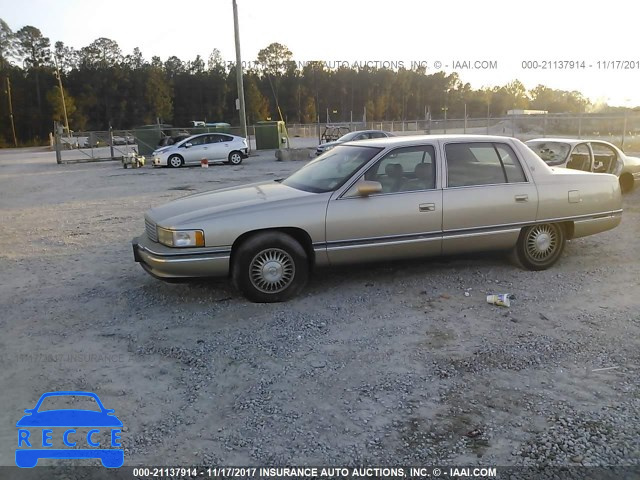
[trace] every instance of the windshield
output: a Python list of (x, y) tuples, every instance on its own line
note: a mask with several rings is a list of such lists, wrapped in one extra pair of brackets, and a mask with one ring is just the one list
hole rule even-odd
[(38, 413), (54, 410), (67, 410), (71, 409), (76, 410), (87, 410), (100, 412), (101, 410), (95, 399), (89, 396), (79, 395), (55, 395), (44, 398), (38, 410)]
[(333, 191), (339, 188), (357, 171), (382, 150), (381, 148), (352, 146), (338, 146), (320, 156), (284, 180), (282, 184), (301, 190), (316, 193), (321, 193)]
[(530, 148), (546, 163), (551, 166), (563, 164), (566, 160), (572, 147), (567, 143), (548, 141), (530, 141), (525, 144)]

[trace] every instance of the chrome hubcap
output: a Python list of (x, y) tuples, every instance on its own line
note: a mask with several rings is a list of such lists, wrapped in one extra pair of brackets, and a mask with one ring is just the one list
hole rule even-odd
[(264, 293), (277, 293), (286, 289), (292, 283), (295, 273), (295, 265), (292, 257), (286, 252), (280, 249), (273, 248), (271, 249), (263, 250), (254, 257), (250, 265), (250, 278), (252, 283), (255, 288)]
[(175, 157), (171, 159), (171, 162), (172, 166), (176, 167), (180, 166), (181, 162), (178, 158)]
[(527, 253), (532, 259), (540, 261), (544, 260), (552, 255), (556, 250), (558, 243), (558, 239), (557, 234), (554, 228), (548, 225), (540, 225), (533, 228), (529, 234), (526, 246)]

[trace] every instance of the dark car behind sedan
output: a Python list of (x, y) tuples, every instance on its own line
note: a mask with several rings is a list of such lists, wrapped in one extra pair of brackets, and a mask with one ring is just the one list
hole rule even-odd
[(320, 155), (338, 145), (346, 142), (379, 138), (394, 137), (395, 135), (389, 132), (378, 130), (364, 130), (360, 131), (349, 132), (336, 140), (331, 142), (327, 142), (319, 145), (316, 150), (316, 155)]

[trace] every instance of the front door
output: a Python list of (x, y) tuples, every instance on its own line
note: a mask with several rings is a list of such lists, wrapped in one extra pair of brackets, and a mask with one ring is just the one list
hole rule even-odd
[(189, 139), (190, 147), (184, 147), (184, 151), (183, 154), (186, 164), (199, 164), (202, 159), (207, 159), (208, 157), (207, 151), (208, 147), (206, 135), (201, 135), (190, 140)]
[(380, 193), (364, 197), (357, 194), (357, 183), (343, 194), (330, 200), (327, 210), (326, 223), (327, 255), (332, 264), (432, 256), (441, 254), (442, 202), (442, 191), (436, 181), (435, 149), (433, 145), (422, 145), (414, 147), (404, 147), (393, 150), (372, 166), (360, 180), (379, 181), (384, 189)]

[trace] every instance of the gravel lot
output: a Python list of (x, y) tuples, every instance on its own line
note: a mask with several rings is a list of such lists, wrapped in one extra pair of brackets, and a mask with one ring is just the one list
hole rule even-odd
[[(12, 465), (17, 421), (46, 390), (92, 390), (124, 423), (125, 465), (361, 465), (640, 465), (640, 257), (640, 188), (625, 197), (623, 223), (613, 231), (569, 242), (560, 263), (546, 272), (527, 272), (514, 267), (498, 254), (319, 271), (301, 296), (285, 304), (258, 305), (246, 302), (225, 282), (172, 285), (152, 279), (134, 262), (129, 240), (143, 231), (143, 212), (150, 207), (193, 192), (283, 176), (301, 166), (301, 162), (276, 162), (272, 152), (250, 158), (238, 167), (124, 170), (117, 162), (57, 166), (53, 153), (40, 150), (0, 151), (0, 388), (2, 392), (0, 465)], [(510, 309), (487, 305), (485, 294), (510, 292), (517, 296)]]

